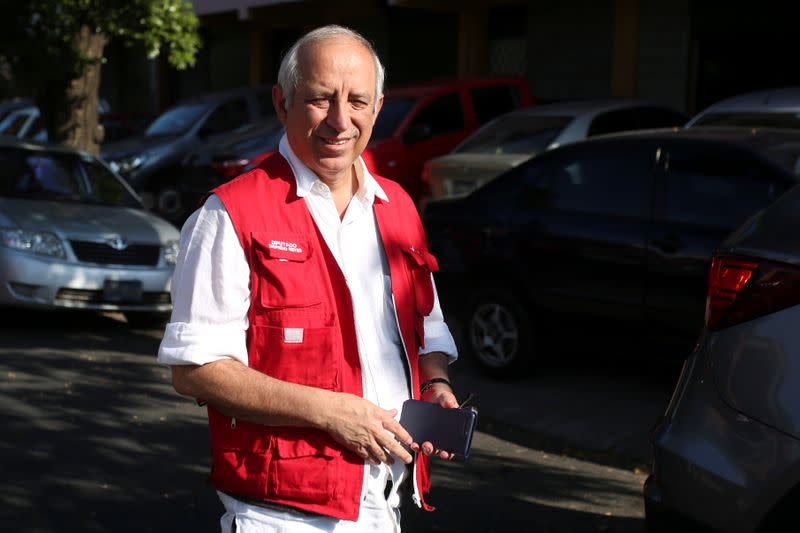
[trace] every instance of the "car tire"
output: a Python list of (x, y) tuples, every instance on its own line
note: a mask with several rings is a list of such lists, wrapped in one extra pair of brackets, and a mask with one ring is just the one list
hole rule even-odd
[(162, 187), (155, 196), (156, 212), (164, 218), (172, 222), (180, 220), (184, 215), (185, 210), (181, 193), (176, 186), (171, 185)]
[(487, 374), (503, 378), (520, 377), (530, 371), (535, 361), (534, 344), (534, 333), (531, 325), (530, 314), (510, 291), (500, 288), (486, 288), (476, 293), (471, 300), (465, 325), (464, 338), (469, 352), (473, 359)]
[(170, 313), (160, 312), (126, 311), (123, 314), (128, 324), (132, 327), (138, 329), (159, 329), (164, 328), (170, 317)]

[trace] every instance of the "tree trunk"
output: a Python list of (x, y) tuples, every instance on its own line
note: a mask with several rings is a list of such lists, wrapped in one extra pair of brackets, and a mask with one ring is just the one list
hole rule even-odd
[(108, 40), (105, 34), (93, 32), (88, 26), (83, 26), (75, 39), (75, 45), (88, 60), (88, 64), (76, 78), (58, 83), (49, 84), (41, 89), (37, 96), (37, 103), (42, 113), (42, 117), (50, 141), (78, 148), (98, 156), (104, 132), (98, 121), (98, 114), (100, 75), (104, 48)]

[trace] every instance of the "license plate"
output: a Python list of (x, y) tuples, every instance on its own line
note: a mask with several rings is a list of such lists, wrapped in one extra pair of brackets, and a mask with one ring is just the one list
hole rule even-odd
[(135, 280), (105, 280), (103, 289), (104, 299), (110, 302), (140, 302), (142, 299), (142, 285), (141, 281)]

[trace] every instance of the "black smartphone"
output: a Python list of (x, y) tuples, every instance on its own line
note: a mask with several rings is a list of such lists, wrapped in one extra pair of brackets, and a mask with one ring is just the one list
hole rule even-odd
[(403, 403), (400, 423), (411, 435), (415, 442), (419, 444), (430, 441), (436, 448), (468, 458), (477, 419), (477, 410), (472, 407), (456, 408), (444, 408), (436, 404), (418, 400), (409, 399)]

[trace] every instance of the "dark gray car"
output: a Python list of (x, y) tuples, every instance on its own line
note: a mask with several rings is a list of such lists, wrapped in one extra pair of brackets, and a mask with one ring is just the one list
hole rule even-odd
[(140, 195), (145, 206), (174, 223), (183, 216), (185, 211), (179, 185), (183, 172), (182, 163), (191, 152), (203, 144), (220, 140), (240, 129), (274, 115), (269, 87), (263, 86), (210, 93), (182, 101), (157, 117), (147, 128), (143, 134), (113, 143), (104, 144), (101, 148), (101, 155), (115, 171), (119, 172)]
[(697, 346), (685, 364), (665, 414), (652, 433), (654, 455), (653, 470), (644, 487), (648, 532), (685, 531), (698, 525), (717, 532), (800, 531), (800, 387), (800, 238), (800, 187), (795, 187), (766, 209), (749, 220), (717, 248), (712, 261), (707, 292), (706, 323)]

